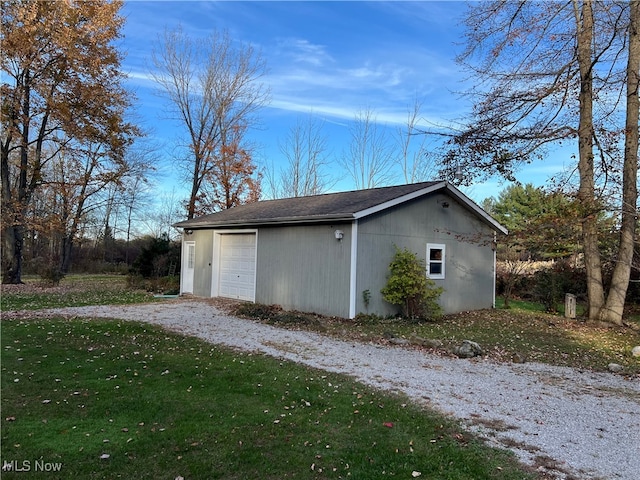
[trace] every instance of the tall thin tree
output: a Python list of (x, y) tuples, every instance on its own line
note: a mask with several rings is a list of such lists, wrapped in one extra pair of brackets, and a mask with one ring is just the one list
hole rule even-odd
[(416, 99), (412, 107), (408, 110), (405, 124), (397, 129), (397, 139), (399, 146), (400, 154), (397, 160), (402, 171), (406, 183), (415, 183), (433, 179), (437, 171), (436, 162), (437, 154), (435, 150), (431, 151), (427, 148), (427, 136), (421, 134), (422, 130), (420, 124), (421, 120), (422, 102)]
[(377, 117), (373, 109), (367, 108), (358, 112), (355, 116), (349, 132), (351, 137), (348, 149), (341, 157), (340, 163), (354, 181), (356, 189), (367, 189), (387, 185), (392, 179), (392, 169), (394, 162), (394, 152), (392, 141), (387, 133), (385, 126), (378, 123)]
[(279, 145), (280, 150), (286, 160), (286, 164), (277, 172), (269, 172), (272, 196), (276, 198), (297, 197), (322, 194), (334, 185), (335, 181), (328, 172), (328, 139), (323, 130), (323, 123), (311, 114), (305, 118), (298, 118), (283, 141)]

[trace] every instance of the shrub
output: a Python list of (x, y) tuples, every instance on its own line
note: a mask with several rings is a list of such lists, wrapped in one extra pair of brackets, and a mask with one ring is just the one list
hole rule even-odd
[(274, 318), (281, 314), (284, 310), (278, 305), (268, 305), (256, 303), (250, 303), (239, 303), (235, 311), (235, 314), (252, 318), (257, 318), (265, 320)]
[(132, 265), (130, 272), (131, 276), (140, 275), (146, 279), (166, 276), (171, 274), (170, 269), (170, 265), (179, 265), (180, 259), (180, 247), (179, 243), (171, 242), (166, 235), (158, 238), (151, 238), (146, 246), (142, 248), (140, 253)]
[(437, 301), (443, 291), (442, 287), (436, 287), (435, 282), (427, 277), (425, 264), (413, 253), (406, 249), (401, 250), (396, 246), (396, 252), (389, 267), (390, 271), (386, 286), (381, 290), (384, 300), (392, 304), (401, 306), (403, 315), (412, 319), (427, 319), (441, 315), (441, 308)]
[(39, 274), (43, 282), (49, 285), (58, 286), (61, 280), (65, 277), (65, 273), (61, 269), (57, 267), (49, 266), (51, 267), (46, 267), (41, 270)]
[(536, 272), (533, 277), (534, 285), (533, 291), (534, 295), (534, 299), (542, 303), (546, 311), (553, 313), (558, 312), (558, 307), (564, 300), (565, 293), (572, 293), (580, 297), (586, 296), (586, 275), (583, 269), (572, 267), (570, 263), (566, 261), (556, 261), (552, 267)]

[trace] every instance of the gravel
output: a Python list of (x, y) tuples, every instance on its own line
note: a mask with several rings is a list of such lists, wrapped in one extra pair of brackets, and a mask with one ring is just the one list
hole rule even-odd
[(337, 340), (311, 332), (286, 330), (230, 316), (205, 301), (180, 299), (145, 305), (78, 307), (42, 311), (38, 315), (107, 317), (148, 322), (213, 343), (266, 354), (329, 371), (347, 374), (372, 387), (404, 393), (417, 402), (460, 419), (466, 427), (484, 437), (490, 444), (511, 449), (524, 462), (556, 479), (640, 479), (640, 382), (609, 373), (598, 373), (536, 363), (514, 364), (498, 363), (477, 357), (469, 360), (442, 357), (397, 346), (392, 347)]

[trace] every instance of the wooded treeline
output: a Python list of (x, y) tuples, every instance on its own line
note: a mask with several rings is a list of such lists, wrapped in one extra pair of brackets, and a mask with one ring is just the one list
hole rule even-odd
[(26, 247), (32, 259), (42, 255), (45, 262), (56, 261), (61, 272), (68, 270), (75, 242), (83, 236), (87, 216), (100, 207), (108, 207), (109, 191), (120, 187), (132, 168), (126, 156), (127, 149), (139, 132), (125, 117), (132, 100), (121, 84), (123, 75), (120, 71), (121, 54), (112, 46), (124, 21), (117, 13), (122, 2), (24, 2), (2, 1), (2, 68), (4, 80), (2, 86), (2, 137), (0, 147), (0, 158), (2, 185), (2, 273), (4, 283), (20, 283)]

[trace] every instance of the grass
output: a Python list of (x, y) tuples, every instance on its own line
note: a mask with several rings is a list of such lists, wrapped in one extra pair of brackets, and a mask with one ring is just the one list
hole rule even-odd
[[(386, 477), (411, 478), (418, 471), (425, 479), (535, 479), (506, 452), (485, 447), (451, 420), (412, 405), (403, 397), (383, 394), (348, 378), (257, 355), (235, 352), (139, 323), (85, 319), (24, 319), (2, 321), (2, 458), (30, 472), (3, 472), (2, 478), (101, 478), (270, 479), (294, 478), (309, 479), (377, 479)], [(35, 472), (47, 466), (58, 471)]]
[(27, 310), (33, 310), (71, 306), (102, 305), (115, 304), (131, 304), (151, 301), (154, 297), (145, 291), (132, 290), (127, 287), (127, 280), (126, 276), (110, 275), (69, 275), (62, 279), (58, 286), (52, 287), (41, 284), (39, 279), (27, 277), (24, 285), (2, 285), (2, 294), (0, 298), (0, 311)]
[[(34, 319), (22, 313), (21, 318), (1, 321), (2, 459), (30, 472), (3, 472), (3, 478), (225, 478), (340, 478), (375, 479), (391, 476), (411, 479), (414, 471), (429, 479), (514, 479), (537, 478), (505, 451), (489, 449), (453, 421), (411, 404), (405, 397), (384, 394), (344, 377), (257, 355), (228, 350), (139, 323), (90, 319)], [(623, 364), (625, 375), (640, 375), (640, 361), (630, 356), (630, 348), (640, 343), (639, 330), (598, 328), (545, 313), (534, 304), (513, 303), (513, 308), (450, 315), (433, 322), (419, 323), (393, 318), (361, 316), (354, 320), (329, 318), (254, 304), (225, 304), (227, 308), (281, 327), (314, 330), (330, 335), (388, 344), (393, 337), (408, 339), (411, 348), (424, 348), (422, 339), (437, 339), (442, 346), (428, 351), (445, 355), (464, 338), (479, 342), (489, 357), (510, 362), (516, 354), (544, 363), (602, 370), (611, 362)], [(103, 276), (67, 277), (57, 287), (45, 288), (33, 283), (15, 288), (2, 286), (2, 311), (94, 304), (130, 303), (150, 300), (148, 294), (127, 291), (124, 277)]]
[(435, 321), (417, 322), (396, 318), (384, 318), (362, 315), (353, 320), (330, 318), (296, 312), (283, 312), (273, 308), (251, 304), (241, 304), (231, 307), (236, 314), (253, 318), (287, 328), (312, 330), (338, 337), (387, 344), (392, 337), (406, 340), (415, 348), (424, 348), (425, 340), (436, 340), (442, 344), (437, 348), (428, 348), (433, 352), (447, 355), (465, 339), (475, 341), (482, 346), (486, 355), (499, 361), (535, 361), (555, 365), (606, 372), (610, 363), (622, 364), (624, 374), (632, 376), (640, 375), (640, 358), (631, 356), (631, 349), (640, 343), (640, 330), (629, 328), (607, 328), (597, 327), (578, 320), (570, 320), (558, 315), (547, 314), (534, 304), (513, 302), (512, 308), (477, 311), (445, 316)]
[[(536, 312), (548, 313), (542, 304), (531, 301), (511, 298), (509, 302), (509, 308), (513, 308), (519, 311)], [(576, 314), (579, 318), (585, 314), (586, 307), (584, 304), (578, 303), (576, 306)], [(496, 308), (500, 309), (504, 309), (504, 298), (500, 297), (496, 297)], [(564, 315), (565, 309), (565, 305), (560, 303), (556, 306), (558, 315)]]

